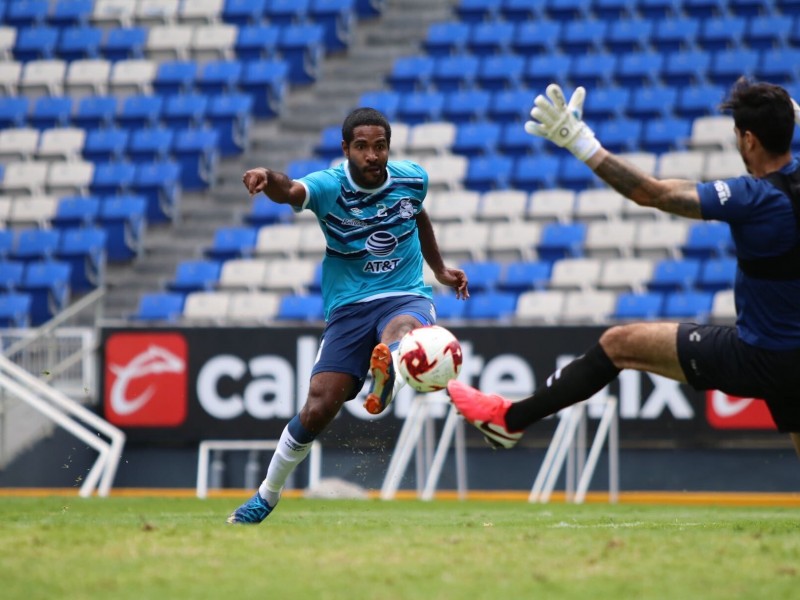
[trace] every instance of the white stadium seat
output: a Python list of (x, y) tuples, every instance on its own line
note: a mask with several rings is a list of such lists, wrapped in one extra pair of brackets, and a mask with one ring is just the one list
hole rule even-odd
[(565, 258), (556, 261), (553, 265), (549, 286), (552, 289), (561, 289), (563, 290), (574, 289), (586, 290), (595, 287), (600, 277), (602, 263), (599, 259), (585, 258)]
[(140, 59), (129, 59), (114, 63), (109, 81), (109, 94), (124, 96), (138, 94), (148, 94), (152, 92), (152, 83), (157, 71), (158, 65), (155, 61)]
[(448, 122), (427, 122), (413, 125), (409, 130), (405, 151), (418, 156), (434, 154), (449, 154), (456, 135), (456, 128), (455, 124)]
[(584, 242), (584, 250), (589, 257), (596, 258), (610, 258), (628, 256), (632, 255), (636, 232), (636, 226), (635, 222), (619, 220), (611, 221), (593, 221), (588, 224), (586, 238)]
[(254, 251), (255, 255), (261, 257), (273, 257), (278, 256), (288, 258), (292, 258), (298, 256), (300, 245), (300, 238), (302, 231), (301, 227), (295, 224), (278, 224), (263, 226), (259, 230)]
[(72, 61), (67, 70), (64, 83), (64, 93), (74, 97), (90, 95), (101, 95), (105, 94), (111, 72), (111, 62), (101, 59), (86, 59)]
[(223, 263), (221, 270), (218, 284), (221, 289), (243, 289), (254, 291), (260, 288), (264, 279), (267, 267), (267, 261), (256, 259), (229, 259)]
[(47, 177), (49, 163), (36, 161), (27, 161), (25, 162), (11, 162), (6, 165), (2, 183), (3, 192), (8, 195), (17, 194), (23, 192), (30, 195), (43, 194)]
[(39, 130), (32, 128), (24, 127), (26, 128), (13, 128), (0, 130), (0, 163), (5, 163), (13, 161), (29, 159), (33, 157), (38, 147), (40, 134)]
[(228, 321), (236, 323), (258, 323), (262, 324), (270, 321), (276, 316), (280, 305), (281, 295), (276, 293), (266, 292), (232, 292), (230, 296), (230, 301), (228, 307)]
[(60, 196), (73, 195), (84, 195), (88, 193), (88, 187), (92, 180), (94, 172), (94, 163), (86, 161), (72, 161), (70, 162), (52, 162), (48, 170), (47, 179), (47, 189), (48, 193)]
[(528, 201), (528, 194), (520, 190), (491, 190), (483, 193), (481, 197), (481, 204), (477, 218), (484, 221), (496, 221), (500, 220), (511, 221), (515, 221), (524, 219), (526, 213)]
[(197, 26), (194, 31), (191, 42), (191, 57), (197, 61), (221, 60), (233, 58), (233, 49), (239, 32), (236, 26), (227, 24), (207, 25)]
[(63, 83), (66, 71), (66, 61), (53, 59), (51, 60), (36, 60), (25, 63), (18, 86), (18, 92), (27, 96), (61, 96), (63, 89)]
[(571, 190), (563, 189), (547, 189), (533, 192), (530, 196), (527, 211), (527, 218), (539, 221), (554, 221), (565, 222), (569, 221), (574, 210), (575, 193)]
[(156, 61), (185, 60), (189, 58), (189, 50), (194, 32), (194, 27), (190, 25), (158, 25), (150, 28), (145, 48), (145, 52), (148, 59)]
[(58, 199), (54, 196), (27, 196), (23, 197), (15, 197), (11, 205), (9, 213), (5, 219), (16, 227), (28, 227), (45, 228), (49, 226), (51, 219), (55, 216), (58, 204)]
[(536, 290), (522, 293), (519, 297), (517, 303), (515, 317), (516, 322), (531, 323), (555, 324), (559, 322), (564, 305), (566, 292), (559, 290)]
[(533, 222), (499, 222), (490, 224), (489, 236), (487, 244), (488, 259), (497, 260), (532, 260), (536, 258), (536, 246), (539, 242), (541, 235), (541, 224)]
[(203, 291), (189, 293), (186, 298), (183, 311), (183, 318), (188, 321), (193, 322), (201, 322), (221, 323), (225, 321), (229, 312), (229, 307), (231, 299), (231, 293), (224, 291), (215, 291), (213, 292)]
[(218, 22), (221, 17), (225, 2), (224, 0), (184, 0), (178, 11), (178, 19), (183, 24), (208, 24)]
[(66, 127), (64, 128), (54, 128), (44, 130), (41, 134), (37, 151), (37, 157), (41, 160), (76, 160), (80, 158), (85, 142), (86, 132), (83, 128)]

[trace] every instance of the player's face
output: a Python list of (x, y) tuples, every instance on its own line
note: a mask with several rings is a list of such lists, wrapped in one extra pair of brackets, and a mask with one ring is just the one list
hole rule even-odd
[(363, 125), (355, 128), (352, 142), (348, 146), (343, 140), (342, 145), (344, 153), (348, 160), (350, 173), (354, 182), (363, 188), (374, 188), (383, 184), (387, 177), (386, 167), (389, 153), (389, 146), (383, 126)]

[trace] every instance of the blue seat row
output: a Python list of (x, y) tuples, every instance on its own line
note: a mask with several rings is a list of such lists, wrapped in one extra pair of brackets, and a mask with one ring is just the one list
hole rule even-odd
[(5, 293), (0, 292), (0, 296), (13, 296), (0, 301), (0, 325), (17, 326), (39, 325), (49, 320), (68, 305), (72, 294), (71, 282), (72, 274), (72, 261), (54, 260), (40, 260), (24, 263), (0, 261), (0, 277)]

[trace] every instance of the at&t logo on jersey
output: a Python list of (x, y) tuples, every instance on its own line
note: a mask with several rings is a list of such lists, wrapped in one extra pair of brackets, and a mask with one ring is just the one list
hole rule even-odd
[(106, 343), (105, 354), (106, 370), (105, 374), (104, 405), (106, 418), (115, 425), (141, 427), (170, 427), (182, 424), (187, 417), (187, 365), (188, 349), (184, 337), (177, 333), (119, 333), (111, 335)]
[[(394, 252), (398, 245), (398, 240), (394, 235), (386, 231), (377, 231), (369, 236), (365, 244), (365, 249), (372, 255), (378, 257), (385, 257), (390, 255)], [(363, 270), (367, 273), (384, 273), (393, 271), (401, 261), (400, 257), (391, 259), (373, 260), (365, 262)]]

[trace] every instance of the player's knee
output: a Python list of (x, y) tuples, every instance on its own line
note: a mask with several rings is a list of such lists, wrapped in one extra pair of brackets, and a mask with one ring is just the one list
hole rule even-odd
[(600, 337), (599, 343), (610, 360), (619, 368), (623, 368), (623, 363), (625, 358), (629, 352), (630, 341), (632, 332), (631, 325), (617, 325), (606, 330)]

